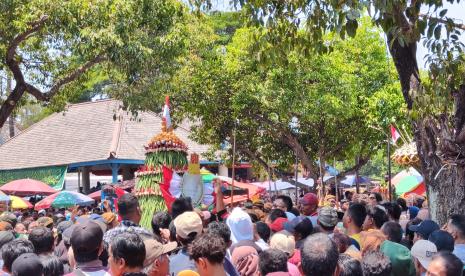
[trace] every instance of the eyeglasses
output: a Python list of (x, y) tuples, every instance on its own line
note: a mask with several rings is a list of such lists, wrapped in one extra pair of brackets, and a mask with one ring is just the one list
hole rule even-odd
[(369, 199), (373, 200), (377, 199), (374, 197), (369, 197)]

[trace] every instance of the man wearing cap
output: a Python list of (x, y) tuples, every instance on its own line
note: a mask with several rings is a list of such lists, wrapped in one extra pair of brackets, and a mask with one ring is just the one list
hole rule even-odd
[(71, 246), (76, 264), (76, 270), (66, 276), (79, 276), (83, 275), (102, 276), (109, 276), (99, 257), (103, 250), (103, 233), (101, 227), (96, 223), (92, 221), (81, 224), (76, 224), (72, 226), (72, 232), (70, 240)]
[(150, 239), (144, 241), (146, 252), (146, 257), (144, 261), (144, 271), (148, 276), (169, 275), (169, 266), (170, 262), (169, 258), (167, 254), (171, 252), (177, 248), (177, 242), (171, 242), (166, 244), (162, 244), (154, 239)]
[(328, 207), (323, 207), (319, 210), (317, 222), (321, 231), (322, 232), (328, 234), (330, 238), (331, 236), (332, 238), (333, 234), (334, 229), (338, 222), (338, 217), (337, 212), (334, 208), (327, 206)]
[(313, 232), (313, 226), (309, 218), (303, 216), (299, 216), (284, 225), (284, 229), (293, 234), (296, 241), (296, 247), (297, 249), (301, 249), (307, 237), (311, 235)]
[(429, 265), (432, 260), (433, 256), (437, 253), (437, 249), (434, 243), (430, 242), (431, 241), (421, 239), (415, 242), (411, 249), (411, 254), (414, 258), (417, 275), (425, 275)]
[(391, 276), (416, 276), (416, 271), (415, 266), (412, 258), (411, 253), (408, 248), (398, 243), (393, 242), (389, 240), (387, 240), (382, 243), (380, 247), (380, 251), (390, 259), (392, 267)]
[(413, 225), (409, 226), (409, 230), (415, 233), (414, 235), (414, 239), (413, 241), (414, 243), (419, 240), (428, 240), (430, 234), (435, 231), (440, 229), (439, 225), (435, 222), (431, 220), (425, 220), (420, 223), (420, 224), (416, 225)]
[(148, 239), (153, 238), (153, 234), (144, 228), (139, 225), (141, 217), (141, 212), (138, 200), (136, 196), (131, 193), (127, 193), (119, 198), (118, 203), (118, 212), (122, 219), (120, 225), (105, 232), (103, 239), (105, 247), (108, 247), (114, 237), (120, 234), (128, 231), (136, 233), (141, 236), (142, 239)]
[(194, 261), (190, 259), (187, 249), (194, 239), (202, 234), (203, 226), (202, 221), (200, 217), (197, 213), (192, 211), (188, 211), (183, 213), (177, 217), (173, 222), (176, 230), (176, 238), (180, 245), (181, 244), (182, 248), (177, 254), (170, 257), (170, 275), (177, 275), (180, 271), (185, 270), (191, 270), (196, 271), (196, 267)]
[(314, 226), (317, 225), (318, 211), (318, 198), (316, 194), (312, 193), (306, 193), (299, 201), (299, 209), (301, 213), (303, 215), (308, 217)]

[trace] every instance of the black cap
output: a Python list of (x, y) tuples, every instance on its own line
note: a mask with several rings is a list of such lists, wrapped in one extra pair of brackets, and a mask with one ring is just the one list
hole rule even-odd
[(454, 248), (454, 239), (451, 234), (446, 231), (442, 230), (437, 230), (433, 232), (432, 232), (429, 237), (429, 241), (430, 241), (436, 245), (437, 249), (438, 252), (443, 250), (451, 252), (453, 252)]
[(25, 253), (20, 255), (20, 256), (16, 258), (12, 265), (12, 275), (21, 276), (39, 275), (43, 275), (43, 266), (39, 258), (36, 254), (32, 253)]
[(90, 221), (83, 224), (76, 224), (72, 233), (70, 241), (72, 247), (74, 252), (79, 254), (80, 253), (90, 253), (96, 251), (100, 246), (102, 242), (103, 237), (103, 233), (100, 227), (97, 223)]
[(421, 224), (415, 225), (411, 225), (409, 226), (409, 230), (413, 232), (417, 232), (419, 234), (424, 238), (422, 239), (428, 239), (430, 234), (435, 231), (440, 229), (439, 225), (435, 222), (431, 220), (425, 220), (420, 223)]
[(11, 241), (15, 238), (12, 232), (10, 231), (0, 231), (0, 248), (5, 244)]

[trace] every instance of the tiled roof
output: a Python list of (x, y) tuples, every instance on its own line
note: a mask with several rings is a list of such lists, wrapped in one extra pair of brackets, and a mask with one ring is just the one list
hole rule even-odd
[[(134, 119), (131, 114), (120, 109), (121, 102), (114, 100), (101, 101), (70, 105), (64, 112), (56, 113), (37, 123), (0, 146), (0, 170), (48, 166), (62, 165), (107, 159), (111, 158), (144, 160), (145, 156), (144, 146), (153, 136), (161, 131), (161, 116), (151, 112), (139, 112), (138, 117)], [(189, 152), (195, 152), (201, 155), (207, 151), (209, 147), (204, 145), (200, 145), (188, 138), (189, 130), (185, 128), (185, 123), (174, 131), (189, 147)]]

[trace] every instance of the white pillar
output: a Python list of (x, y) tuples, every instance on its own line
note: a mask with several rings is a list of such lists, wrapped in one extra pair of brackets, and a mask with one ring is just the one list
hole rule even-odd
[(220, 176), (224, 176), (229, 177), (228, 172), (228, 167), (223, 164), (219, 164), (218, 169), (218, 173)]

